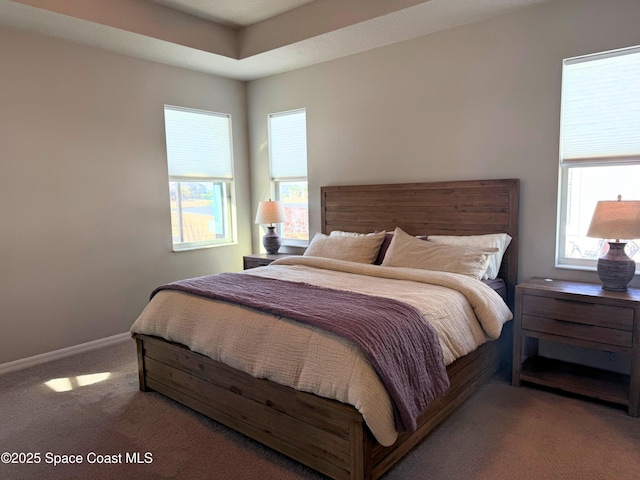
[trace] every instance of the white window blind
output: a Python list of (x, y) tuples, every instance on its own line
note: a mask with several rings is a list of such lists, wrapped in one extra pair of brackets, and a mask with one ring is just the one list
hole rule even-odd
[(271, 172), (273, 179), (302, 178), (307, 177), (307, 149), (306, 126), (306, 110), (297, 110), (269, 115), (269, 146), (270, 150)]
[(165, 106), (165, 123), (168, 166), (170, 177), (231, 179), (233, 175), (231, 149), (230, 116), (228, 115), (170, 106)]
[(562, 115), (561, 160), (563, 165), (593, 165), (597, 164), (634, 163), (640, 161), (640, 46), (617, 51), (565, 60), (563, 71), (563, 92)]

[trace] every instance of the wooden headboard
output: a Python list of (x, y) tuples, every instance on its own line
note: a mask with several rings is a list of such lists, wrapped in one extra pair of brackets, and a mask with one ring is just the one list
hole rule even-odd
[(500, 275), (505, 280), (507, 287), (508, 304), (513, 307), (514, 294), (518, 271), (518, 245), (519, 179), (499, 179), (493, 180), (454, 181), (442, 182), (370, 185), (330, 186), (321, 187), (321, 210), (322, 232), (327, 234), (334, 230), (339, 230), (365, 233), (381, 230), (393, 231), (397, 226), (412, 235), (468, 235), (494, 233), (507, 233), (513, 238), (503, 258)]

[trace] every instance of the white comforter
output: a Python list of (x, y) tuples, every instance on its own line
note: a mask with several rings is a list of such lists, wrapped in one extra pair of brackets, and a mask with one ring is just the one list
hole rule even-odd
[[(171, 290), (159, 291), (131, 327), (131, 332), (157, 336), (189, 346), (193, 350), (259, 378), (265, 378), (281, 384), (353, 405), (361, 414), (379, 443), (386, 446), (393, 444), (397, 438), (391, 402), (377, 375), (362, 352), (348, 341), (310, 326), (243, 307)], [(368, 294), (395, 298), (419, 308), (438, 332), (446, 365), (472, 351), (490, 338), (497, 338), (505, 322), (513, 317), (500, 296), (488, 286), (472, 278), (457, 274), (354, 263), (314, 257), (295, 256), (280, 259), (269, 266), (248, 270), (245, 274), (303, 282), (338, 289), (346, 289)]]

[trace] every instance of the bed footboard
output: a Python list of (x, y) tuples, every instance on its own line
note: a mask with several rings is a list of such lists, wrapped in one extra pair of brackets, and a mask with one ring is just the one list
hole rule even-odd
[(155, 337), (135, 334), (138, 351), (140, 390), (154, 390), (270, 447), (334, 479), (377, 479), (382, 475), (420, 441), (497, 369), (499, 355), (498, 342), (490, 342), (450, 365), (447, 370), (451, 381), (451, 387), (444, 396), (432, 404), (420, 418), (418, 430), (411, 434), (403, 434), (392, 447), (383, 447), (375, 441), (359, 412), (352, 406), (280, 385), (267, 380), (255, 378), (190, 350), (184, 346)]

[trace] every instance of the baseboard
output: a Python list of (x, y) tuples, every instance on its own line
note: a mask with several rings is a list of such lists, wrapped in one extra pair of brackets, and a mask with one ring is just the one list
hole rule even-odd
[(129, 338), (131, 334), (128, 332), (123, 333), (100, 339), (46, 353), (33, 356), (2, 364), (0, 364), (0, 375), (24, 369), (63, 358), (76, 354), (89, 351), (118, 343)]

